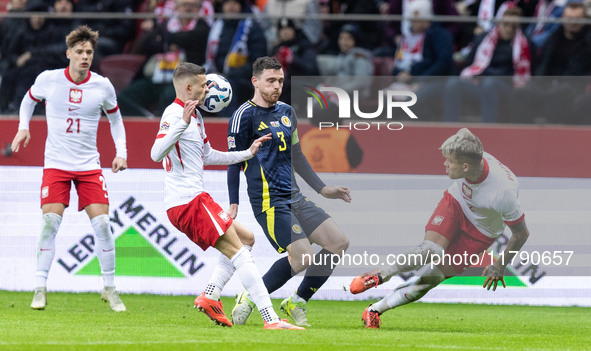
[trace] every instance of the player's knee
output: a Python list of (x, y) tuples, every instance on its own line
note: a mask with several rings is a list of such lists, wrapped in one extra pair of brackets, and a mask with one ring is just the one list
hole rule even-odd
[(427, 288), (427, 291), (435, 287), (445, 280), (445, 276), (443, 274), (438, 268), (435, 267), (427, 273), (421, 276), (418, 281), (417, 284), (423, 287), (423, 289)]
[(42, 215), (41, 228), (42, 228), (40, 236), (38, 241), (43, 241), (55, 238), (60, 226), (62, 218), (60, 215), (53, 213), (47, 213)]
[(333, 239), (329, 242), (323, 245), (323, 249), (335, 254), (342, 255), (348, 248), (350, 244), (349, 240), (343, 233), (339, 231), (337, 235), (333, 235)]
[(334, 243), (334, 247), (328, 250), (339, 255), (342, 255), (348, 248), (350, 244), (350, 241), (345, 237), (342, 238), (342, 239), (337, 242)]
[(254, 245), (255, 241), (254, 233), (250, 230), (248, 229), (244, 229), (246, 230), (242, 230), (239, 234), (239, 238), (243, 245), (246, 245), (251, 247)]
[(443, 255), (444, 248), (434, 242), (427, 240), (426, 240), (421, 243), (418, 248), (418, 253), (422, 256), (426, 263), (431, 261), (433, 257), (434, 256), (441, 257), (442, 253)]
[(290, 263), (292, 268), (294, 272), (299, 273), (305, 270), (312, 264), (314, 257), (314, 253), (310, 246), (310, 250), (300, 250), (297, 252), (293, 252), (290, 255)]
[(104, 240), (110, 239), (112, 235), (111, 230), (110, 224), (110, 220), (108, 215), (104, 214), (105, 215), (99, 215), (92, 218), (91, 223), (95, 232), (97, 239), (106, 239)]

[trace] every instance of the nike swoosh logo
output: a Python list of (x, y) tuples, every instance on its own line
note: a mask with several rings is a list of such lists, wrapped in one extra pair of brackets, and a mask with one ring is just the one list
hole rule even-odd
[(79, 109), (79, 107), (70, 107), (69, 106), (68, 111), (73, 111)]
[(104, 249), (101, 251), (105, 252), (109, 252), (114, 250), (115, 249), (105, 250)]
[(41, 248), (40, 251), (50, 251), (53, 249), (45, 249)]

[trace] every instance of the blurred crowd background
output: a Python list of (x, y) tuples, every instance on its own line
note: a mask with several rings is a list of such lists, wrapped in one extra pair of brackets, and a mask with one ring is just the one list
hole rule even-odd
[[(218, 116), (228, 117), (237, 106), (252, 96), (251, 63), (262, 55), (275, 56), (284, 66), (286, 80), (282, 100), (290, 104), (292, 95), (290, 76), (342, 76), (337, 85), (350, 92), (358, 90), (369, 108), (376, 100), (375, 91), (382, 89), (413, 90), (418, 96), (417, 113), (422, 121), (582, 124), (591, 124), (591, 0), (186, 0), (0, 0), (0, 115), (16, 115), (21, 99), (41, 71), (67, 66), (65, 36), (78, 25), (87, 24), (101, 34), (91, 70), (110, 78), (116, 89), (123, 116), (158, 116), (173, 99), (172, 73), (178, 62), (187, 61), (206, 66), (208, 72), (219, 72), (227, 77), (234, 88), (233, 104)], [(372, 76), (387, 77), (374, 84)]]

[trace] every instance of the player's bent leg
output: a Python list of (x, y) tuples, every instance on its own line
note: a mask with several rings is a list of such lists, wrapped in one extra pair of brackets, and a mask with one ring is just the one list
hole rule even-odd
[(373, 287), (376, 287), (384, 282), (388, 281), (391, 277), (398, 274), (416, 270), (425, 265), (429, 265), (435, 256), (441, 256), (443, 252), (449, 245), (449, 241), (442, 235), (433, 231), (426, 231), (424, 241), (418, 246), (410, 249), (399, 255), (404, 257), (401, 259), (397, 258), (397, 263), (368, 272), (354, 278), (350, 286), (351, 293), (356, 294), (363, 292)]
[[(296, 274), (308, 268), (314, 261), (314, 253), (310, 243), (306, 237), (295, 241), (286, 247), (289, 254), (289, 259), (293, 273)], [(296, 290), (295, 294), (282, 301), (280, 308), (281, 310), (294, 320), (295, 324), (301, 326), (308, 326), (306, 311), (306, 304), (307, 300), (299, 297)]]
[(348, 249), (349, 242), (332, 218), (328, 218), (312, 231), (309, 237), (310, 241), (323, 246), (322, 250), (313, 256), (311, 253), (304, 257), (305, 264), (309, 266), (303, 279), (297, 290), (293, 295), (282, 301), (281, 306), (281, 310), (291, 317), (297, 325), (304, 326), (308, 326), (306, 303), (312, 298), (316, 291), (321, 288), (331, 275), (334, 269), (334, 262), (340, 261), (340, 256)]
[(436, 257), (440, 257), (449, 244), (449, 241), (441, 234), (431, 231), (427, 231), (425, 235), (425, 240), (418, 246), (410, 249), (401, 254), (405, 259), (397, 259), (395, 264), (383, 267), (379, 272), (380, 275), (384, 281), (387, 281), (393, 276), (398, 274), (412, 271), (418, 269), (423, 266), (431, 263)]
[[(418, 300), (423, 297), (426, 293), (444, 281), (446, 277), (438, 267), (431, 268), (428, 264), (417, 271), (417, 275), (413, 277), (406, 282), (400, 285), (391, 293), (378, 302), (371, 305), (363, 312), (362, 319), (366, 328), (379, 328), (379, 316), (386, 311), (395, 308)], [(376, 327), (376, 313), (378, 323)]]
[(232, 263), (229, 258), (228, 258), (223, 254), (219, 256), (217, 264), (214, 269), (214, 271), (204, 291), (205, 297), (216, 301), (220, 299), (221, 292), (234, 273), (235, 269)]
[(307, 269), (313, 262), (314, 252), (311, 246), (310, 242), (307, 238), (303, 238), (295, 241), (286, 247), (286, 249), (289, 255), (289, 261), (292, 269), (296, 274), (301, 272)]
[(310, 242), (320, 245), (324, 249), (335, 254), (342, 255), (348, 248), (350, 243), (348, 239), (336, 223), (333, 218), (328, 218), (317, 227), (309, 236)]
[(41, 221), (41, 231), (37, 243), (36, 271), (35, 275), (36, 283), (36, 287), (31, 305), (31, 309), (42, 310), (45, 308), (47, 303), (46, 294), (46, 283), (48, 275), (55, 253), (55, 238), (60, 226), (65, 205), (60, 203), (50, 203), (42, 206), (43, 215)]
[(265, 329), (269, 323), (275, 325), (278, 323), (285, 326), (279, 319), (272, 306), (271, 300), (262, 279), (257, 270), (249, 250), (242, 246), (234, 228), (232, 226), (216, 241), (215, 248), (227, 256), (232, 255), (230, 258), (242, 283), (250, 295), (252, 300), (258, 308), (265, 323)]
[(104, 288), (101, 294), (101, 300), (108, 302), (111, 309), (116, 312), (125, 312), (126, 308), (119, 295), (116, 289), (114, 280), (116, 255), (115, 254), (115, 242), (111, 230), (110, 221), (108, 213), (108, 205), (100, 203), (88, 204), (85, 209), (89, 217), (91, 224), (95, 232), (96, 249), (96, 253), (101, 269), (104, 284)]

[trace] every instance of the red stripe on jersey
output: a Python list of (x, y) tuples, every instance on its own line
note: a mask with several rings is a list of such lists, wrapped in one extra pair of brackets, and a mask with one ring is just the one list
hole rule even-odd
[(158, 134), (156, 137), (156, 139), (159, 139), (164, 137), (165, 136), (167, 135), (165, 133), (161, 133), (162, 134)]
[(30, 89), (29, 89), (28, 93), (31, 99), (35, 101), (37, 103), (39, 103), (41, 100), (38, 99), (33, 96)]
[[(178, 98), (174, 98), (176, 99), (172, 102), (177, 104), (184, 108), (185, 107), (185, 103), (179, 99)], [(196, 114), (192, 114), (192, 116), (193, 118), (197, 118), (197, 115)]]
[(209, 142), (208, 138), (207, 136), (204, 140), (204, 144)]
[(522, 216), (516, 220), (512, 221), (504, 221), (504, 223), (510, 226), (515, 225), (520, 223), (524, 220), (525, 214), (522, 214)]
[(184, 169), (184, 167), (181, 155), (180, 148), (180, 143), (177, 141), (175, 145), (179, 158), (179, 160), (183, 169)]
[(89, 69), (88, 72), (87, 77), (82, 81), (78, 83), (74, 81), (70, 75), (69, 71), (69, 67), (68, 66), (65, 70), (65, 75), (68, 80), (77, 85), (80, 85), (85, 83), (89, 81), (91, 76), (91, 72)]
[(175, 98), (174, 103), (176, 103), (180, 105), (180, 106), (184, 108), (185, 104), (184, 102), (177, 98)]
[(109, 114), (115, 113), (118, 109), (119, 111), (119, 106), (117, 105), (116, 107), (110, 110), (107, 110), (106, 113)]
[(483, 182), (487, 177), (489, 173), (489, 166), (487, 160), (483, 158), (484, 167), (483, 172), (479, 178), (475, 181), (473, 182), (466, 178), (466, 182), (467, 182), (470, 184), (479, 184)]

